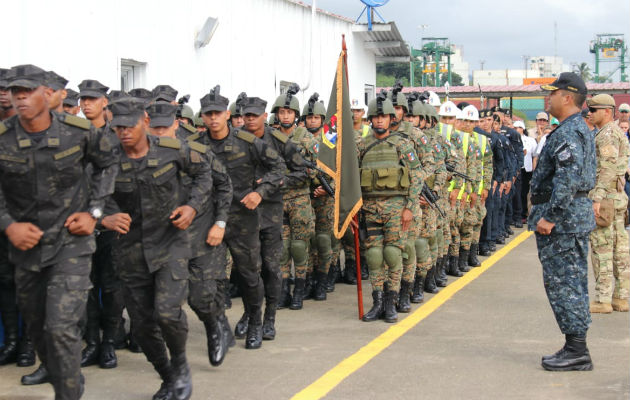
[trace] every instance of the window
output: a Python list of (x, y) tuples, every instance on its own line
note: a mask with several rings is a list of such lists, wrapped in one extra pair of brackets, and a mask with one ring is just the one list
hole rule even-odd
[(146, 63), (133, 60), (134, 59), (121, 59), (120, 77), (121, 81), (120, 89), (126, 92), (132, 89), (142, 87), (145, 85), (146, 69)]
[(364, 87), (364, 104), (366, 105), (370, 103), (368, 102), (374, 98), (375, 98), (375, 89), (374, 85), (365, 84)]
[(296, 83), (292, 82), (281, 80), (279, 83), (280, 95), (286, 94), (290, 86), (295, 84)]

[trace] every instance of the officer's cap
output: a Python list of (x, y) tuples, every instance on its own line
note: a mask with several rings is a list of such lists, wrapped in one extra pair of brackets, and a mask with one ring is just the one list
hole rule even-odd
[(78, 106), (79, 95), (80, 94), (72, 89), (66, 89), (67, 94), (65, 99), (63, 101), (63, 105), (74, 107)]
[(17, 87), (21, 87), (29, 89), (35, 89), (40, 86), (45, 85), (47, 74), (45, 70), (31, 64), (24, 65), (20, 65), (12, 67), (7, 74), (7, 88)]
[(546, 112), (542, 111), (536, 114), (536, 120), (544, 120), (548, 121), (549, 119), (548, 114)]
[(55, 91), (61, 90), (65, 88), (65, 87), (68, 82), (68, 80), (59, 75), (53, 71), (48, 71), (46, 74), (46, 86), (47, 86)]
[(175, 101), (178, 93), (178, 91), (168, 85), (157, 85), (152, 91), (152, 96), (155, 101), (161, 101), (159, 100), (170, 102)]
[(131, 97), (129, 94), (123, 91), (119, 90), (114, 90), (110, 91), (107, 97), (110, 102), (114, 102), (127, 97)]
[(266, 108), (267, 102), (264, 100), (257, 97), (248, 97), (243, 101), (242, 106), (242, 114), (245, 115), (249, 114), (260, 115), (264, 114)]
[(148, 102), (149, 101), (153, 100), (153, 96), (152, 92), (147, 89), (143, 88), (135, 88), (128, 91), (129, 95), (133, 97), (142, 99)]
[(626, 103), (622, 103), (618, 108), (619, 112), (630, 112), (630, 105)]
[(580, 94), (585, 95), (587, 94), (587, 89), (585, 84), (581, 77), (576, 74), (572, 72), (562, 72), (554, 82), (548, 85), (541, 85), (541, 89), (549, 91), (553, 91), (561, 89)]
[(598, 94), (587, 100), (587, 106), (593, 108), (615, 108), (616, 104), (614, 98), (607, 94)]
[(229, 99), (225, 97), (220, 95), (220, 86), (216, 85), (210, 92), (200, 99), (201, 107), (201, 113), (207, 113), (212, 111), (216, 111), (220, 112), (227, 111), (229, 102)]
[(108, 87), (95, 80), (85, 79), (78, 85), (79, 89), (79, 97), (81, 98), (85, 97), (96, 98), (106, 97), (109, 89)]
[(113, 116), (111, 124), (113, 127), (119, 126), (130, 127), (134, 126), (138, 123), (139, 119), (143, 117), (145, 112), (145, 102), (141, 99), (130, 97), (125, 97), (111, 103), (109, 107)]
[(5, 88), (8, 84), (7, 77), (9, 70), (10, 69), (0, 68), (0, 88)]
[(158, 101), (151, 104), (146, 110), (150, 118), (150, 128), (161, 127), (166, 127), (170, 126), (174, 123), (177, 106), (169, 102), (162, 101)]

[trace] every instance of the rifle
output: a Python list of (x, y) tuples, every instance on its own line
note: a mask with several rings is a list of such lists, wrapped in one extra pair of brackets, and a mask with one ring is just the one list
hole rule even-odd
[(330, 183), (326, 177), (326, 172), (319, 168), (316, 163), (310, 161), (304, 158), (303, 159), (303, 165), (314, 170), (318, 172), (316, 176), (319, 180), (323, 188), (328, 194), (330, 196), (334, 199), (334, 191)]
[(455, 170), (455, 168), (452, 164), (447, 162), (446, 167), (447, 171), (455, 176), (459, 177), (474, 184), (474, 180), (470, 177), (469, 176), (459, 172)]
[(421, 193), (421, 195), (427, 202), (430, 206), (432, 208), (436, 209), (440, 214), (445, 219), (446, 215), (442, 209), (438, 206), (437, 202), (439, 198), (436, 193), (435, 193), (431, 190), (424, 184)]
[(364, 211), (360, 210), (358, 214), (358, 228), (359, 238), (361, 241), (365, 241), (368, 237), (367, 224)]

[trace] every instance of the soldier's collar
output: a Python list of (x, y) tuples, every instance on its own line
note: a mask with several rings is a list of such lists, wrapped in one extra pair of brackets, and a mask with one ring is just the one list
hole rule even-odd
[[(38, 143), (38, 147), (50, 147), (54, 148), (60, 146), (59, 132), (60, 124), (54, 113), (50, 113), (51, 117), (51, 124), (46, 130), (44, 138)], [(32, 148), (35, 144), (28, 133), (23, 128), (19, 122), (19, 118), (16, 118), (15, 128), (16, 130), (16, 138), (19, 149)]]

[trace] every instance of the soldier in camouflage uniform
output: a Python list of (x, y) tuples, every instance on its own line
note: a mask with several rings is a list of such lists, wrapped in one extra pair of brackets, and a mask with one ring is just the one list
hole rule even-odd
[[(414, 216), (419, 215), (418, 206), (419, 194), (423, 184), (420, 177), (420, 164), (412, 142), (390, 132), (391, 121), (397, 116), (391, 101), (381, 92), (377, 98), (371, 101), (368, 108), (368, 117), (372, 124), (372, 135), (362, 139), (358, 146), (359, 154), (360, 182), (364, 201), (362, 211), (367, 237), (365, 241), (367, 262), (372, 286), (373, 308), (362, 317), (365, 322), (374, 321), (382, 317), (388, 322), (397, 322), (396, 301), (399, 295), (404, 251), (407, 244), (407, 231), (413, 228)], [(388, 288), (384, 294), (386, 282)]]
[(242, 113), (242, 102), (247, 98), (247, 94), (245, 92), (241, 92), (233, 103), (230, 104), (229, 109), (230, 115), (229, 124), (234, 128), (242, 128), (244, 125), (244, 116)]
[[(117, 161), (112, 142), (86, 120), (65, 114), (48, 111), (47, 97), (52, 93), (52, 89), (45, 87), (45, 71), (33, 65), (24, 65), (11, 68), (8, 78), (12, 102), (19, 114), (0, 124), (0, 229), (5, 232), (10, 243), (9, 258), (16, 268), (15, 277), (18, 304), (39, 357), (49, 374), (58, 399), (79, 399), (83, 391), (83, 378), (80, 372), (81, 348), (81, 337), (78, 323), (85, 310), (90, 282), (91, 255), (96, 248), (93, 233), (97, 218), (101, 217), (105, 197), (113, 190)], [(86, 165), (92, 163), (91, 185), (87, 181)]]
[(66, 96), (63, 100), (62, 105), (64, 113), (65, 112), (72, 115), (78, 115), (80, 108), (78, 103), (79, 101), (79, 93), (71, 89), (66, 89)]
[(566, 338), (565, 346), (555, 354), (543, 357), (542, 366), (547, 370), (559, 371), (576, 370), (591, 370), (593, 366), (586, 344), (586, 335), (590, 322), (587, 280), (588, 235), (595, 226), (592, 202), (588, 197), (588, 192), (595, 186), (597, 165), (594, 140), (580, 114), (587, 91), (586, 86), (580, 77), (573, 73), (564, 72), (552, 84), (541, 87), (552, 91), (548, 98), (548, 111), (562, 122), (547, 138), (531, 180), (531, 197), (532, 207), (528, 222), (528, 229), (535, 230), (539, 258), (543, 268), (543, 279), (546, 292), (560, 329)]
[(628, 166), (629, 148), (628, 139), (613, 119), (615, 101), (610, 95), (600, 94), (588, 100), (590, 122), (598, 128), (595, 139), (597, 162), (597, 178), (595, 187), (588, 196), (593, 200), (593, 207), (598, 227), (590, 234), (592, 250), (592, 262), (594, 274), (596, 280), (594, 301), (590, 306), (590, 312), (609, 313), (614, 310), (628, 312), (628, 294), (630, 282), (630, 255), (628, 234), (624, 226), (624, 219), (629, 198), (624, 191), (625, 175)]

